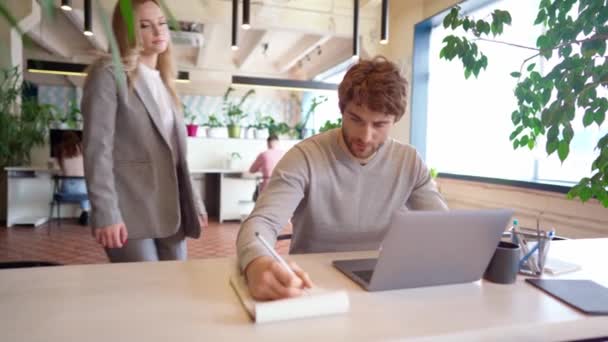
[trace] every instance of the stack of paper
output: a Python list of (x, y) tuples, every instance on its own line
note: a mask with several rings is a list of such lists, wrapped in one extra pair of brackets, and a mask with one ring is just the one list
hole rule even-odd
[(577, 271), (581, 269), (580, 265), (575, 264), (567, 262), (557, 259), (553, 258), (549, 258), (544, 268), (544, 272), (551, 275), (558, 275)]
[(307, 291), (307, 293), (300, 297), (264, 302), (255, 300), (250, 296), (247, 285), (243, 276), (233, 274), (230, 278), (230, 283), (250, 317), (257, 323), (271, 322), (326, 315), (344, 313), (348, 312), (350, 307), (349, 303), (349, 299), (345, 291), (329, 291), (317, 288)]

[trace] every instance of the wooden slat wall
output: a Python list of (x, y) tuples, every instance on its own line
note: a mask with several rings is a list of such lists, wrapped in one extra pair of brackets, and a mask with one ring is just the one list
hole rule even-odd
[(451, 179), (439, 178), (437, 182), (450, 207), (454, 209), (491, 208), (507, 207), (515, 210), (521, 226), (535, 228), (538, 220), (542, 229), (555, 228), (558, 235), (573, 238), (595, 238), (608, 236), (608, 208), (604, 208), (598, 201), (592, 200), (586, 203), (582, 203), (578, 200), (568, 200), (565, 194), (522, 188)]

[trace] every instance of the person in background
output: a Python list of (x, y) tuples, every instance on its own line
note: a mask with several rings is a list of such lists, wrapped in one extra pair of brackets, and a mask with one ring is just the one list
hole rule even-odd
[[(64, 131), (62, 134), (61, 142), (57, 147), (56, 156), (63, 176), (76, 177), (84, 177), (83, 154), (82, 142), (77, 134), (72, 131)], [(59, 192), (66, 195), (87, 195), (87, 190), (85, 180), (84, 178), (81, 179), (63, 179), (61, 182)], [(88, 199), (83, 199), (80, 203), (80, 207), (82, 211), (79, 220), (79, 224), (84, 225), (88, 225), (89, 217), (90, 204)]]
[[(104, 248), (111, 262), (174, 260), (185, 260), (187, 256), (186, 237), (198, 238), (207, 224), (207, 215), (199, 193), (193, 188), (187, 160), (185, 124), (174, 82), (176, 75), (172, 60), (171, 42), (167, 20), (161, 9), (160, 0), (132, 0), (133, 13), (123, 14), (120, 4), (116, 4), (112, 20), (112, 26), (122, 60), (124, 72), (121, 76), (110, 58), (102, 58), (90, 67), (83, 91), (82, 106), (84, 121), (83, 135), (85, 176), (92, 206), (91, 221), (95, 238)], [(135, 24), (135, 39), (129, 39), (126, 20), (132, 16)]]
[(257, 191), (259, 195), (267, 185), (270, 178), (275, 167), (286, 152), (279, 148), (279, 141), (277, 135), (271, 134), (267, 139), (267, 150), (259, 154), (251, 166), (249, 170), (251, 173), (262, 172), (262, 181)]
[(253, 211), (243, 223), (237, 237), (237, 250), (240, 269), (245, 273), (250, 293), (256, 299), (269, 300), (302, 295), (304, 287), (312, 286), (311, 278), (293, 262), (291, 267), (295, 275), (283, 268), (271, 255), (260, 241), (260, 237), (273, 247), (283, 225), (291, 218), (294, 226), (289, 253), (315, 253), (366, 250), (378, 249), (394, 213), (406, 210), (448, 210), (447, 205), (438, 191), (427, 166), (414, 148), (389, 137), (390, 128), (405, 114), (407, 82), (401, 75), (398, 67), (383, 57), (379, 56), (370, 60), (361, 60), (349, 69), (338, 88), (339, 108), (343, 119), (342, 127), (319, 134), (299, 143), (288, 151), (276, 167), (268, 184)]

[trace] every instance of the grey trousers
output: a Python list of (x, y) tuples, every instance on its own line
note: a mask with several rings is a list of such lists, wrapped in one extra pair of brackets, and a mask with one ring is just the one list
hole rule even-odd
[(112, 263), (127, 262), (152, 261), (175, 260), (187, 260), (187, 248), (185, 236), (181, 229), (175, 234), (166, 238), (150, 239), (128, 239), (125, 245), (121, 248), (105, 248), (106, 254)]

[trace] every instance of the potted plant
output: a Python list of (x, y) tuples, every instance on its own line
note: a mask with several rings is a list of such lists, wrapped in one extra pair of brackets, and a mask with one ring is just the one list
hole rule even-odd
[[(55, 107), (49, 104), (39, 105), (36, 98), (30, 99), (22, 97), (23, 84), (21, 80), (19, 70), (16, 68), (0, 69), (0, 168), (12, 166), (25, 166), (30, 164), (30, 152), (33, 147), (44, 145), (47, 139), (48, 126), (52, 118)], [(6, 172), (0, 172), (0, 196), (6, 197)], [(3, 216), (5, 212), (2, 207), (0, 212)]]
[(207, 136), (211, 138), (222, 138), (226, 137), (226, 133), (225, 126), (218, 117), (218, 116), (214, 114), (210, 114), (212, 115), (209, 115), (207, 123), (204, 125), (208, 127), (208, 129)]
[(324, 124), (319, 130), (320, 132), (324, 132), (332, 129), (341, 127), (342, 125), (342, 118), (338, 118), (336, 122), (334, 122), (327, 120)]
[(191, 111), (189, 107), (184, 104), (182, 104), (183, 108), (184, 118), (187, 124), (186, 123), (187, 135), (190, 137), (195, 137), (197, 136), (198, 126), (195, 122), (196, 122), (197, 118), (196, 114), (195, 114)]
[(232, 152), (227, 160), (227, 169), (235, 169), (237, 165), (237, 161), (242, 159), (241, 155), (237, 152)]
[(49, 106), (50, 112), (49, 127), (57, 129), (82, 129), (82, 115), (79, 107), (75, 101), (70, 101), (68, 110), (64, 112), (60, 110), (56, 107), (52, 105)]
[(224, 107), (226, 117), (226, 121), (228, 129), (228, 136), (231, 138), (239, 138), (241, 129), (241, 121), (248, 116), (241, 108), (246, 99), (251, 95), (256, 92), (252, 89), (248, 90), (241, 98), (237, 103), (229, 101), (229, 95), (234, 91), (234, 87), (229, 87), (226, 91), (223, 97)]
[(327, 101), (329, 99), (325, 96), (320, 96), (318, 97), (313, 97), (311, 104), (308, 110), (304, 116), (302, 121), (297, 123), (294, 127), (294, 129), (297, 138), (302, 139), (306, 138), (315, 134), (313, 129), (305, 128), (311, 116), (316, 110), (319, 105)]
[(269, 135), (277, 135), (275, 136), (285, 135), (289, 134), (292, 131), (288, 124), (284, 122), (276, 122), (274, 118), (270, 117), (264, 117), (267, 119), (265, 119), (267, 123), (267, 130)]

